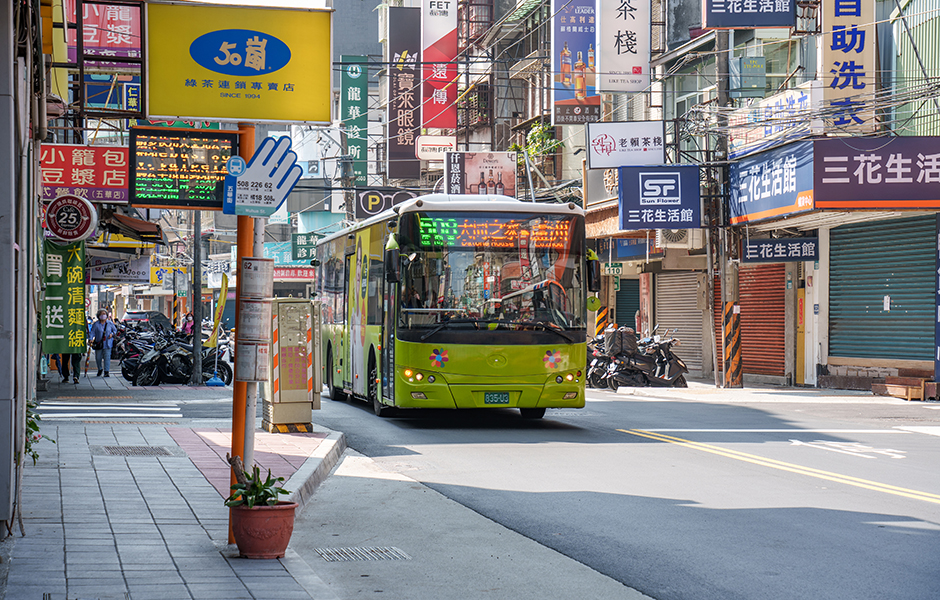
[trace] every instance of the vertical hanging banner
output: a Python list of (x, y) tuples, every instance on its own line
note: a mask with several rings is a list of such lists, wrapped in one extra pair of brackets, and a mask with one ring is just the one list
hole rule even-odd
[(341, 120), (345, 129), (347, 144), (347, 153), (351, 156), (356, 186), (367, 186), (368, 114), (368, 79), (367, 56), (344, 55), (340, 58), (342, 63), (341, 84)]
[(826, 119), (826, 124), (836, 130), (854, 133), (871, 133), (876, 125), (874, 111), (870, 106), (874, 99), (877, 69), (875, 19), (875, 0), (839, 0), (822, 3), (820, 9), (823, 16), (822, 26), (824, 34), (823, 47), (822, 74), (825, 111), (833, 116)]
[(595, 83), (596, 15), (595, 0), (552, 0), (552, 71), (553, 75), (552, 96), (552, 125), (582, 124), (600, 120), (600, 97), (596, 90)]
[[(651, 23), (650, 3), (639, 0), (597, 0), (598, 11), (597, 82), (597, 90), (607, 92), (641, 92), (650, 86)], [(588, 52), (588, 67), (594, 69), (594, 52)]]
[(457, 65), (453, 62), (458, 52), (457, 19), (457, 0), (426, 0), (422, 6), (422, 48), (424, 100), (422, 104), (422, 125), (427, 128), (448, 128), (452, 129), (457, 127), (457, 110), (456, 106), (457, 92)]
[(87, 329), (85, 302), (85, 245), (83, 241), (60, 245), (46, 239), (43, 243), (43, 257), (45, 292), (42, 304), (41, 324), (42, 328), (42, 350), (43, 354), (66, 353), (84, 353), (86, 349), (86, 333)]
[(415, 155), (415, 140), (420, 130), (420, 107), (422, 103), (421, 75), (418, 68), (420, 53), (421, 8), (389, 7), (388, 12), (388, 49), (390, 62), (388, 72), (389, 82), (388, 115), (387, 174), (390, 179), (416, 179), (420, 177), (420, 162)]

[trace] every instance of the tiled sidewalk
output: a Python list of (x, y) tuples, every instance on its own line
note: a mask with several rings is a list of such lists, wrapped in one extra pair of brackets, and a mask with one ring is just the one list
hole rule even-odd
[[(27, 537), (16, 536), (6, 587), (7, 599), (53, 598), (113, 600), (260, 599), (309, 600), (320, 581), (305, 562), (290, 551), (285, 559), (262, 561), (234, 558), (234, 548), (227, 545), (228, 511), (219, 495), (227, 495), (228, 473), (225, 469), (225, 493), (207, 481), (207, 476), (219, 480), (222, 472), (211, 469), (205, 475), (186, 453), (191, 449), (197, 463), (222, 462), (215, 447), (225, 444), (226, 432), (217, 430), (195, 431), (161, 426), (63, 423), (43, 426), (43, 431), (58, 443), (39, 443), (40, 462), (25, 469), (22, 504)], [(267, 441), (259, 431), (257, 459), (263, 466), (271, 453), (285, 451), (289, 455), (271, 470), (291, 468), (323, 438), (305, 436), (302, 442)], [(164, 448), (170, 456), (107, 456), (104, 446)]]

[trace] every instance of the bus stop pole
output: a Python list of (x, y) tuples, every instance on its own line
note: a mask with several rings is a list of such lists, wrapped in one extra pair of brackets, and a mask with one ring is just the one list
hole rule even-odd
[[(246, 400), (244, 416), (244, 435), (243, 440), (244, 454), (243, 458), (246, 469), (254, 466), (254, 458), (253, 454), (256, 423), (257, 402), (261, 386), (260, 382), (247, 382), (246, 393)], [(253, 257), (264, 257), (264, 235), (267, 218), (253, 218)]]
[[(233, 383), (232, 434), (231, 456), (240, 456), (244, 461), (245, 453), (245, 420), (248, 386), (247, 382), (238, 382), (237, 372)], [(254, 240), (254, 225), (252, 217), (239, 215), (237, 221), (236, 275), (237, 274), (235, 303), (236, 309), (235, 323), (237, 328), (243, 278), (241, 274), (241, 267), (243, 258), (252, 256)], [(246, 162), (250, 161), (255, 149), (255, 134), (254, 123), (239, 123), (239, 154)], [(231, 515), (229, 521), (229, 533), (228, 540), (230, 544), (235, 542), (231, 527)], [(230, 484), (236, 483), (234, 471), (230, 475)], [(236, 358), (236, 372), (239, 366)], [(245, 468), (252, 468), (246, 462)]]

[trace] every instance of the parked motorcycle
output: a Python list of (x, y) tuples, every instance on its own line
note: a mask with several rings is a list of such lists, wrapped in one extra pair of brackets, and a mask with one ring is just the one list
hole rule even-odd
[[(170, 337), (156, 336), (153, 347), (140, 357), (133, 379), (134, 386), (151, 386), (163, 383), (186, 383), (191, 380), (193, 368), (193, 347)], [(221, 354), (216, 362), (217, 348), (204, 348), (202, 361), (203, 381), (210, 379), (218, 368), (219, 377), (228, 386), (234, 377), (232, 371)]]
[(644, 338), (635, 347), (614, 356), (608, 368), (607, 378), (608, 386), (612, 389), (629, 386), (638, 387), (689, 387), (684, 375), (689, 371), (684, 362), (671, 349), (681, 343), (676, 337), (668, 337), (668, 329), (665, 335)]
[(611, 362), (611, 357), (605, 353), (604, 335), (601, 334), (588, 344), (589, 356), (589, 362), (586, 372), (586, 382), (589, 387), (594, 388), (608, 388), (607, 380), (609, 367)]

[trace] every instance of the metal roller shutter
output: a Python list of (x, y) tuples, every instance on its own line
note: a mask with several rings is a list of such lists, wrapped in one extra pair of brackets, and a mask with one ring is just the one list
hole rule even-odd
[(636, 313), (639, 309), (640, 305), (639, 298), (639, 280), (635, 279), (621, 279), (620, 284), (620, 289), (617, 293), (616, 302), (616, 322), (621, 326), (636, 327)]
[[(843, 226), (830, 230), (829, 355), (841, 357), (933, 360), (934, 340), (935, 232), (935, 216), (930, 216)], [(890, 310), (884, 311), (884, 296), (890, 296)]]
[(675, 336), (681, 341), (681, 345), (676, 348), (676, 352), (683, 360), (691, 371), (701, 373), (702, 369), (702, 337), (703, 311), (697, 308), (698, 277), (696, 272), (680, 272), (676, 273), (660, 273), (655, 276), (655, 317), (652, 324), (659, 326), (657, 331), (661, 334), (667, 330), (677, 329)]
[[(743, 373), (777, 376), (785, 376), (785, 300), (786, 272), (784, 263), (758, 265), (741, 265), (738, 275), (739, 285), (739, 304), (741, 308), (741, 329), (742, 367)], [(718, 369), (722, 369), (722, 357), (721, 310), (716, 308), (715, 317), (716, 346), (718, 350)], [(715, 278), (715, 307), (721, 307), (720, 279)]]

